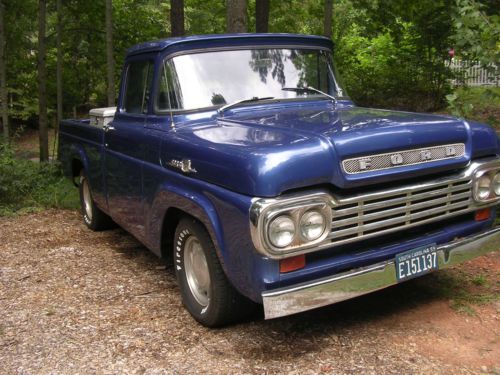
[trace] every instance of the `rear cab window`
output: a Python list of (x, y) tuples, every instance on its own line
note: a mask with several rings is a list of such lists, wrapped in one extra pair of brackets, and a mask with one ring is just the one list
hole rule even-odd
[(129, 62), (127, 69), (125, 90), (123, 106), (123, 110), (127, 113), (136, 114), (143, 114), (147, 113), (150, 96), (151, 85), (153, 77), (153, 62), (150, 60), (142, 60), (138, 61)]

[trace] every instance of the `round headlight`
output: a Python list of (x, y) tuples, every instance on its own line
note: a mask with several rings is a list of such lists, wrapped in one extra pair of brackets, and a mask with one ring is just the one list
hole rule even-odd
[(295, 225), (293, 221), (290, 217), (286, 216), (279, 216), (272, 220), (269, 225), (268, 234), (269, 239), (273, 246), (281, 248), (285, 247), (291, 244), (295, 235)]
[(493, 180), (493, 189), (496, 195), (499, 196), (500, 196), (500, 172), (497, 172)]
[(489, 198), (490, 194), (491, 184), (492, 182), (490, 177), (486, 174), (485, 174), (478, 179), (477, 184), (476, 194), (478, 199), (481, 200), (486, 200)]
[(324, 232), (326, 225), (325, 219), (324, 215), (317, 211), (308, 211), (303, 214), (300, 220), (300, 231), (302, 238), (308, 241), (313, 241), (319, 238)]

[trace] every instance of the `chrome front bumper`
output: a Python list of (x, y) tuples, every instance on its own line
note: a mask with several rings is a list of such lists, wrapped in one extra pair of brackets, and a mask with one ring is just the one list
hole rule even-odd
[[(397, 284), (396, 269), (394, 259), (386, 261), (369, 266), (352, 270), (314, 281), (268, 291), (262, 293), (264, 309), (266, 319), (270, 319), (297, 313), (328, 305), (372, 292)], [(439, 269), (446, 268), (490, 252), (500, 249), (500, 228), (494, 228), (485, 232), (451, 242), (437, 247)]]

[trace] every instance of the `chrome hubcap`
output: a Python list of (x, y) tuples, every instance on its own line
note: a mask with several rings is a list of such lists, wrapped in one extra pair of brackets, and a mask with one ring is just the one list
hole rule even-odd
[(186, 241), (184, 249), (184, 264), (186, 277), (188, 285), (192, 294), (198, 303), (203, 306), (207, 306), (209, 302), (210, 276), (205, 255), (200, 243), (197, 237), (191, 235)]
[(83, 194), (83, 201), (85, 213), (89, 220), (92, 220), (92, 212), (91, 199), (90, 190), (86, 179), (84, 177), (81, 182), (82, 186)]

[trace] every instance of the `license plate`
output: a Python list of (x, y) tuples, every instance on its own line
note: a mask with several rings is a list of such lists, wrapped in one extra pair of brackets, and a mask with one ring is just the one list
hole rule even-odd
[(398, 281), (399, 282), (414, 278), (438, 269), (438, 259), (436, 249), (436, 244), (429, 245), (410, 250), (396, 255), (395, 259), (396, 273)]

